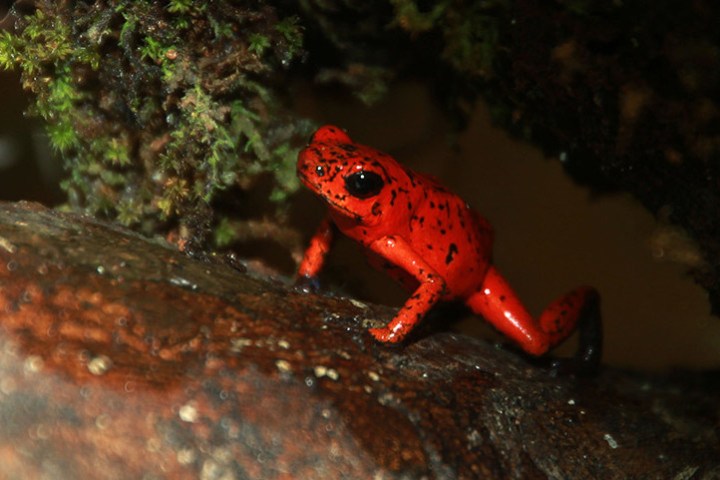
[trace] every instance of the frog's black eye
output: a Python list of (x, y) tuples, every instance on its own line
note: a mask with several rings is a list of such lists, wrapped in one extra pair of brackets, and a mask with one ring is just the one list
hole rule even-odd
[(382, 189), (384, 185), (384, 182), (381, 176), (373, 172), (367, 171), (360, 171), (345, 177), (345, 186), (347, 191), (353, 196), (357, 198), (364, 199), (377, 195)]

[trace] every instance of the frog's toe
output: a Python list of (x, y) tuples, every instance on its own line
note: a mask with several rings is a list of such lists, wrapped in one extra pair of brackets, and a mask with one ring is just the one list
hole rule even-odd
[(303, 293), (316, 293), (320, 291), (320, 283), (317, 276), (310, 276), (302, 275), (297, 278), (294, 283), (294, 289)]
[(368, 329), (369, 332), (377, 341), (385, 343), (398, 343), (402, 338), (390, 329), (386, 327), (382, 327), (380, 328), (372, 328)]

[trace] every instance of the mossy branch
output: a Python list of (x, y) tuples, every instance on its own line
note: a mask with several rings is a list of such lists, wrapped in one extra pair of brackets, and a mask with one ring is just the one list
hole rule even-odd
[(49, 142), (63, 162), (68, 175), (62, 183), (71, 207), (140, 227), (147, 233), (156, 233), (169, 225), (190, 222), (199, 205), (212, 205), (219, 192), (232, 188), (246, 188), (257, 177), (268, 174), (278, 180), (272, 199), (280, 204), (299, 186), (292, 180), (294, 165), (288, 161), (297, 147), (296, 138), (306, 138), (311, 126), (303, 120), (284, 119), (288, 126), (281, 135), (270, 133), (283, 109), (267, 82), (276, 81), (302, 52), (302, 30), (295, 16), (282, 17), (271, 7), (223, 1), (207, 4), (183, 0), (174, 0), (163, 4), (123, 1), (111, 8), (96, 4), (37, 1), (17, 15), (16, 32), (0, 34), (0, 68), (20, 70), (23, 84), (36, 98), (30, 112), (46, 121)]

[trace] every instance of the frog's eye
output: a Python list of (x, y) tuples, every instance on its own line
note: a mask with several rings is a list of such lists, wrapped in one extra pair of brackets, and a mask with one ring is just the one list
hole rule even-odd
[(359, 171), (344, 178), (346, 190), (353, 196), (361, 199), (365, 199), (377, 195), (382, 189), (384, 185), (384, 182), (381, 176), (371, 171)]

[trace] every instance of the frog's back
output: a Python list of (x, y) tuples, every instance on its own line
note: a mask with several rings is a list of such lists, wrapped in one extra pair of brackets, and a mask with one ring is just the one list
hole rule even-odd
[(417, 185), (422, 194), (418, 199), (418, 205), (410, 220), (408, 235), (413, 248), (446, 280), (448, 292), (447, 298), (462, 298), (475, 292), (484, 277), (491, 260), (493, 233), (489, 222), (474, 211), (469, 206), (462, 198), (448, 190), (433, 178), (428, 176), (415, 174)]

